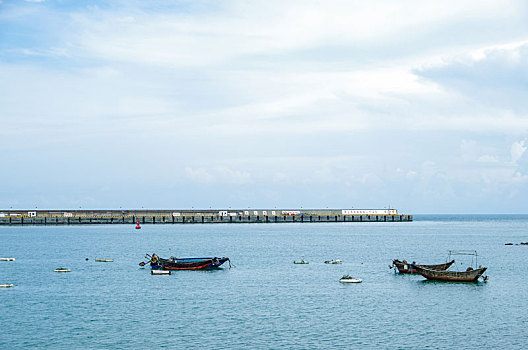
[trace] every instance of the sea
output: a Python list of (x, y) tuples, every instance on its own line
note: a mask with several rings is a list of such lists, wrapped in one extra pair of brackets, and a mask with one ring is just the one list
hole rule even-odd
[[(375, 223), (204, 224), (186, 225), (144, 225), (140, 231), (133, 225), (38, 226), (0, 226), (0, 257), (16, 257), (15, 262), (0, 262), (0, 283), (13, 283), (14, 287), (0, 290), (0, 349), (152, 349), (374, 349), (522, 349), (528, 347), (528, 244), (528, 220), (528, 215), (415, 215), (413, 222)], [(417, 275), (400, 275), (390, 268), (393, 258), (423, 264), (445, 263), (452, 251), (475, 250), (478, 258), (468, 255), (455, 256), (455, 270), (477, 265), (487, 266), (488, 281), (475, 283), (434, 282)], [(155, 253), (162, 257), (229, 257), (231, 262), (214, 271), (175, 271), (169, 276), (152, 276), (148, 267), (139, 266), (145, 255)], [(345, 274), (363, 279), (361, 284), (343, 284), (338, 281)], [(56, 267), (70, 267), (70, 273), (54, 273)], [(323, 261), (340, 258), (343, 264), (329, 265)], [(94, 258), (113, 258), (113, 262), (95, 262)], [(310, 264), (292, 264), (299, 259), (306, 259)]]

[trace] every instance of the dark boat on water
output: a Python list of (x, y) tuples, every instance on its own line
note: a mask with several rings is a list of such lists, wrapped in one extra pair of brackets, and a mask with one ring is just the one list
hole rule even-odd
[(476, 268), (469, 267), (464, 271), (437, 270), (426, 267), (427, 266), (411, 264), (411, 269), (415, 270), (424, 277), (430, 280), (442, 281), (457, 282), (477, 282), (481, 275), (486, 282), (488, 276), (482, 276), (487, 269), (487, 267), (477, 266), (477, 260), (478, 256), (476, 251), (469, 251), (465, 250), (463, 251), (449, 251), (448, 260), (454, 255), (464, 255), (471, 256)]
[(459, 282), (475, 282), (479, 279), (486, 270), (486, 267), (475, 269), (470, 267), (465, 271), (447, 271), (434, 270), (430, 269), (417, 265), (412, 266), (424, 277), (430, 280), (446, 281)]
[(406, 260), (400, 261), (396, 259), (395, 259), (392, 266), (388, 266), (391, 268), (396, 267), (399, 273), (416, 274), (418, 274), (418, 271), (412, 266), (419, 266), (430, 269), (435, 270), (446, 270), (456, 261), (454, 260), (443, 264), (433, 265), (416, 265), (414, 261), (412, 264), (408, 264)]
[[(146, 258), (150, 260), (148, 261), (152, 269), (173, 270), (193, 270), (214, 269), (218, 268), (227, 261), (230, 262), (229, 258), (225, 257), (220, 258), (218, 257), (192, 258), (179, 258), (171, 257), (168, 259), (160, 258), (157, 254), (153, 253), (152, 255), (147, 254)], [(139, 264), (144, 267), (145, 263), (143, 262)]]

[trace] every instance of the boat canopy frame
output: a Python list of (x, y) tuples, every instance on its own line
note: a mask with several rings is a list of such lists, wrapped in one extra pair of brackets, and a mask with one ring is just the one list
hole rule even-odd
[(453, 256), (472, 256), (471, 260), (472, 259), (471, 265), (473, 265), (473, 259), (475, 263), (475, 268), (478, 268), (478, 255), (476, 250), (448, 250), (448, 255), (446, 259), (446, 262), (453, 260)]

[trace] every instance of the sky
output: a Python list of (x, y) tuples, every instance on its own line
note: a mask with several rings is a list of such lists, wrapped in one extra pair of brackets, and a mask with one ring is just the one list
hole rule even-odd
[(218, 1), (176, 1), (0, 0), (0, 208), (48, 209), (65, 208), (396, 208), (403, 213), (528, 213), (528, 3), (524, 1)]

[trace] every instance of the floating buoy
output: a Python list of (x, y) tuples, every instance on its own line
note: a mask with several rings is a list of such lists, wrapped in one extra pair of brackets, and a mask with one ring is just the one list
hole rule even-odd
[(141, 229), (140, 222), (139, 218), (138, 220), (137, 218), (136, 224), (137, 224), (135, 228), (137, 229)]
[(0, 284), (0, 288), (9, 288), (14, 286), (14, 284)]
[(113, 259), (109, 258), (95, 258), (95, 261), (98, 262), (113, 262)]
[(56, 269), (55, 268), (54, 272), (70, 272), (72, 271), (68, 268), (60, 267)]
[(339, 259), (333, 259), (335, 260), (329, 260), (323, 262), (326, 264), (342, 264), (342, 261)]
[(151, 270), (151, 274), (154, 275), (171, 275), (171, 271), (169, 270)]
[(303, 259), (301, 260), (296, 260), (292, 263), (297, 264), (309, 264), (309, 262)]
[(13, 257), (0, 257), (0, 261), (15, 261), (15, 258)]

